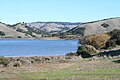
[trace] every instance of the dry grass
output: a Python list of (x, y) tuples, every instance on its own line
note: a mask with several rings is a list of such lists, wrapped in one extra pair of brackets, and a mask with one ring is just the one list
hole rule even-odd
[(11, 67), (5, 68), (0, 68), (0, 80), (119, 80), (120, 78), (120, 63), (112, 62), (117, 60), (119, 59), (110, 60), (112, 59), (106, 59), (94, 61), (91, 61), (91, 59), (84, 59), (78, 62), (70, 63), (49, 63), (35, 64), (30, 67), (29, 65), (23, 66), (19, 68), (9, 68)]

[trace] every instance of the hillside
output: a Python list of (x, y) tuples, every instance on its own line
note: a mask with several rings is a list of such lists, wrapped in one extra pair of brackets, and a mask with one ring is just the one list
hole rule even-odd
[(43, 31), (47, 33), (53, 33), (64, 32), (77, 26), (81, 24), (82, 23), (77, 23), (63, 22), (34, 22), (30, 23), (27, 23), (27, 26), (31, 28), (36, 29)]
[(37, 33), (32, 32), (27, 28), (25, 24), (21, 23), (18, 23), (13, 25), (9, 25), (2, 23), (0, 23), (0, 32), (4, 33), (4, 35), (0, 35), (1, 38), (16, 38), (29, 39), (34, 39), (42, 37), (40, 36), (42, 35), (35, 34)]
[(3, 38), (18, 38), (16, 37), (20, 36), (24, 38), (27, 38), (31, 36), (26, 36), (24, 33), (16, 31), (16, 29), (13, 29), (7, 26), (6, 24), (0, 23), (0, 31), (4, 33), (6, 35), (0, 37)]
[[(17, 23), (12, 25), (6, 24), (1, 22), (0, 25), (0, 31), (2, 34), (0, 36), (2, 38), (15, 38), (30, 39), (41, 39), (43, 38), (44, 40), (44, 37), (52, 37), (53, 32), (55, 34), (59, 34), (59, 32), (64, 32), (73, 28), (74, 27), (75, 27), (81, 23), (77, 23), (61, 22), (41, 22), (25, 23)], [(58, 37), (60, 36), (55, 36)]]
[(96, 21), (83, 23), (83, 24), (76, 27), (66, 32), (69, 34), (73, 34), (76, 35), (80, 34), (84, 36), (87, 36), (93, 34), (98, 34), (107, 32), (111, 31), (115, 29), (120, 29), (120, 18), (107, 18), (109, 19), (105, 19)]
[(46, 37), (59, 37), (65, 39), (78, 39), (80, 35), (81, 36), (86, 36), (94, 34), (99, 34), (109, 32), (115, 29), (120, 29), (120, 18), (118, 17), (116, 18), (111, 18), (95, 21), (83, 23), (79, 23), (78, 21), (78, 23), (62, 22), (39, 22), (23, 23), (18, 23), (11, 25), (6, 24), (4, 23), (0, 23), (0, 32), (1, 30), (3, 34), (4, 32), (4, 34), (0, 36), (2, 38), (17, 38), (34, 39), (40, 39)]

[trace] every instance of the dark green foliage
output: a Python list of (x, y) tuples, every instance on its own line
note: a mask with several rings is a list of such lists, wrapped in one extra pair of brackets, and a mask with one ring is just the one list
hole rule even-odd
[(74, 35), (79, 35), (84, 36), (85, 27), (76, 27), (72, 29), (68, 31), (67, 30), (67, 34)]
[(116, 47), (116, 42), (113, 40), (108, 40), (106, 43), (106, 49), (107, 49), (110, 48), (108, 49)]
[(5, 33), (2, 31), (0, 31), (0, 35), (3, 36), (5, 36)]
[(35, 35), (31, 35), (33, 37), (37, 37)]
[(7, 67), (10, 62), (8, 58), (2, 57), (0, 57), (0, 64), (1, 64), (5, 67)]
[(34, 28), (31, 28), (27, 26), (25, 26), (28, 30), (29, 33), (33, 32), (37, 34), (48, 34), (44, 31), (39, 30), (41, 29), (37, 29), (33, 27)]
[(23, 30), (19, 28), (15, 31), (22, 32), (23, 32)]
[(116, 29), (109, 33), (111, 36), (110, 40), (114, 40), (118, 46), (119, 44), (120, 46), (120, 30)]
[(86, 58), (90, 57), (96, 53), (97, 53), (96, 49), (92, 46), (88, 45), (82, 45), (80, 46), (79, 46), (76, 54), (79, 55), (81, 55), (81, 57)]
[(105, 28), (106, 28), (110, 25), (106, 23), (104, 23), (100, 25), (103, 26)]
[(59, 36), (59, 34), (52, 34), (52, 38), (53, 37)]
[(17, 36), (19, 38), (23, 38), (21, 36)]
[(28, 30), (29, 31), (25, 32), (26, 34), (25, 35), (29, 34), (30, 35), (33, 37), (37, 37), (31, 33), (35, 33), (39, 35), (40, 34), (43, 36), (41, 37), (50, 36), (51, 36), (50, 33), (44, 32), (46, 31), (41, 31), (40, 29), (32, 28), (31, 28), (27, 26), (25, 26)]
[(26, 34), (32, 35), (32, 31), (27, 31)]
[(23, 24), (21, 23), (17, 23), (9, 26), (14, 27), (20, 24)]
[(71, 52), (69, 53), (67, 53), (66, 56), (76, 56), (76, 54)]
[(60, 33), (60, 38), (66, 38), (66, 33), (64, 32), (65, 33)]

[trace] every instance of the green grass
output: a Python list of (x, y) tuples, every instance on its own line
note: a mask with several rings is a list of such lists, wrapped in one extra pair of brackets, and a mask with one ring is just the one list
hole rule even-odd
[(68, 79), (77, 78), (82, 79), (80, 78), (85, 79), (112, 79), (116, 78), (114, 79), (118, 78), (116, 79), (120, 78), (120, 69), (111, 69), (113, 70), (109, 69), (103, 69), (99, 70), (100, 69), (93, 71), (87, 71), (73, 70), (60, 70), (54, 71), (40, 72), (31, 72), (19, 73), (17, 74), (18, 76), (19, 77), (23, 80), (43, 80), (41, 79), (48, 80), (59, 80), (57, 79), (62, 80), (70, 78)]

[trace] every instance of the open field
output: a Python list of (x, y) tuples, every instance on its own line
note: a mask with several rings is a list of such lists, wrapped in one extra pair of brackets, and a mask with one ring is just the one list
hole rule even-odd
[(19, 67), (15, 68), (11, 67), (2, 68), (1, 66), (0, 71), (0, 80), (120, 80), (120, 63), (119, 59), (105, 59), (92, 61), (91, 59), (84, 59), (77, 62), (60, 63), (48, 63), (34, 64), (30, 66), (31, 65), (26, 65)]

